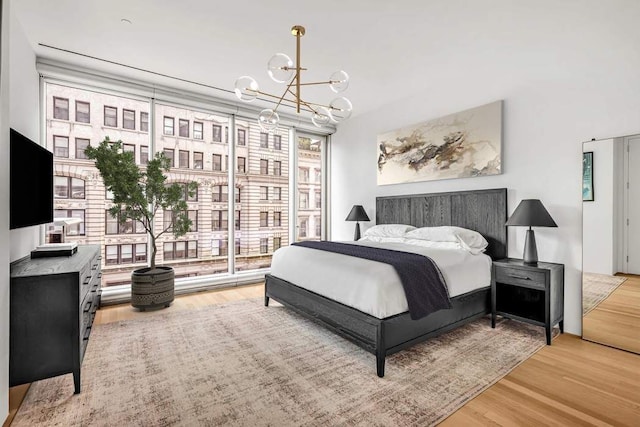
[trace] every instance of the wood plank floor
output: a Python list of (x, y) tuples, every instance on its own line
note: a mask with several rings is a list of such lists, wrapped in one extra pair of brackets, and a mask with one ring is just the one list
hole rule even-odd
[(628, 278), (602, 302), (586, 315), (583, 319), (583, 337), (588, 340), (631, 351), (640, 354), (640, 277), (632, 275), (621, 275)]
[[(582, 340), (578, 337), (566, 334), (555, 339), (552, 346), (546, 346), (502, 379), (469, 402), (442, 423), (443, 426), (528, 426), (551, 425), (563, 426), (594, 425), (635, 426), (640, 425), (640, 356)], [(177, 297), (170, 310), (184, 310), (229, 301), (263, 296), (263, 285), (259, 284)], [(101, 324), (117, 321), (152, 316), (163, 311), (141, 313), (128, 305), (107, 306), (99, 310), (96, 317), (96, 323)], [(22, 399), (26, 390), (12, 390), (11, 399)]]

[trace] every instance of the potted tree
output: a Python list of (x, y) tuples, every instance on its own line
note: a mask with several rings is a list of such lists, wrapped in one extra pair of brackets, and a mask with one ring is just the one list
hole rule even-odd
[[(156, 265), (157, 244), (158, 238), (171, 231), (176, 238), (185, 235), (193, 223), (188, 217), (187, 194), (192, 197), (197, 190), (197, 184), (193, 181), (186, 186), (178, 184), (167, 185), (165, 172), (169, 171), (171, 161), (161, 152), (156, 154), (154, 158), (149, 160), (145, 172), (135, 162), (134, 153), (122, 150), (122, 141), (113, 142), (107, 137), (96, 147), (89, 147), (84, 151), (88, 158), (94, 160), (106, 187), (113, 194), (113, 205), (109, 210), (109, 214), (123, 223), (130, 219), (141, 223), (150, 238), (151, 254), (149, 266), (132, 271), (131, 304), (143, 311), (148, 308), (159, 307), (168, 307), (174, 299), (174, 282), (175, 274), (172, 267)], [(154, 222), (155, 214), (172, 211), (171, 221), (160, 228)]]

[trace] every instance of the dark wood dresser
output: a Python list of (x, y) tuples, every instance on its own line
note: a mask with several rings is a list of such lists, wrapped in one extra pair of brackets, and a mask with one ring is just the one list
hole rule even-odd
[(79, 246), (76, 254), (66, 257), (55, 257), (31, 259), (27, 257), (11, 264), (10, 283), (10, 387), (72, 372), (74, 380), (75, 393), (80, 393), (80, 373), (81, 365), (88, 342), (95, 313), (100, 304), (101, 292), (101, 258), (99, 245)]

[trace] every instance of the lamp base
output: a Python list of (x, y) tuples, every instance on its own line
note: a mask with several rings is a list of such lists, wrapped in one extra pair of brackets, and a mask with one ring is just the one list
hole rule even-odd
[(354, 241), (358, 241), (359, 240), (361, 236), (360, 231), (360, 227), (359, 222), (356, 222), (355, 232), (354, 237)]
[(526, 233), (524, 252), (523, 259), (525, 264), (533, 265), (537, 265), (538, 259), (537, 248), (536, 244), (534, 231), (530, 228)]

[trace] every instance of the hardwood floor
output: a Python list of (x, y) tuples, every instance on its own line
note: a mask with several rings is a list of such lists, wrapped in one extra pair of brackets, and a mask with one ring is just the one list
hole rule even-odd
[(634, 352), (640, 354), (640, 277), (632, 275), (622, 275), (628, 279), (615, 290), (610, 295), (583, 318), (583, 335), (585, 339)]
[[(560, 426), (595, 425), (636, 426), (640, 421), (640, 356), (582, 340), (578, 337), (566, 334), (554, 339), (552, 346), (546, 346), (502, 379), (469, 402), (443, 422), (442, 426), (519, 426), (556, 425)], [(263, 296), (263, 284), (178, 296), (169, 310), (184, 310), (229, 301)], [(98, 311), (95, 323), (101, 324), (156, 315), (164, 311), (140, 313), (128, 305), (106, 306)], [(12, 389), (11, 399), (22, 398), (26, 389), (22, 393)]]

